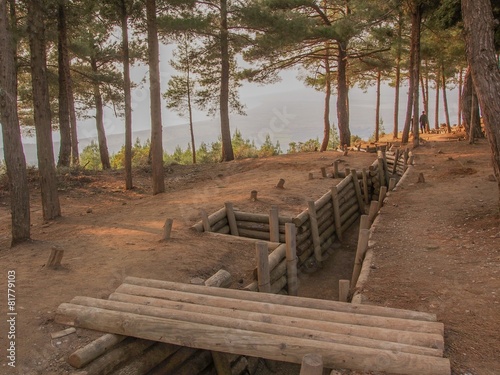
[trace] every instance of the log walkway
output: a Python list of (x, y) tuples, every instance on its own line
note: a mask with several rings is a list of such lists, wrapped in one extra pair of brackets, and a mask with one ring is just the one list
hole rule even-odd
[(450, 361), (443, 357), (443, 324), (436, 321), (436, 316), (432, 314), (365, 305), (355, 305), (347, 303), (306, 298), (209, 287), (155, 280), (128, 277), (107, 300), (76, 296), (70, 303), (64, 303), (59, 306), (56, 317), (57, 322), (68, 325), (188, 347), (257, 357), (300, 364), (305, 355), (312, 353), (321, 355), (326, 368), (347, 368), (358, 370), (384, 371), (389, 373), (441, 375), (450, 373)]

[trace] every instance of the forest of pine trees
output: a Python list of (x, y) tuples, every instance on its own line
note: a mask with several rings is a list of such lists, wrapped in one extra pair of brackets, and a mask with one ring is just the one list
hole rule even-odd
[[(458, 87), (461, 93), (459, 125), (463, 125), (471, 140), (482, 135), (479, 122), (481, 116), (491, 149), (495, 175), (500, 182), (500, 27), (496, 21), (500, 16), (500, 2), (496, 0), (296, 0), (292, 1), (272, 0), (176, 0), (0, 0), (0, 118), (11, 198), (12, 224), (12, 245), (30, 238), (29, 195), (25, 159), (21, 142), (21, 132), (35, 130), (43, 216), (47, 221), (61, 215), (57, 186), (57, 169), (79, 167), (82, 150), (78, 149), (77, 120), (91, 116), (94, 120), (98, 138), (93, 147), (99, 155), (98, 162), (103, 169), (119, 166), (125, 168), (125, 189), (133, 189), (132, 173), (134, 153), (144, 156), (151, 165), (153, 194), (164, 192), (164, 153), (162, 143), (162, 96), (168, 109), (189, 120), (191, 139), (189, 151), (176, 150), (178, 159), (230, 161), (239, 156), (234, 142), (247, 149), (247, 155), (273, 155), (282, 151), (268, 139), (259, 151), (239, 134), (231, 134), (229, 112), (244, 113), (244, 107), (237, 93), (244, 81), (274, 83), (282, 70), (301, 67), (303, 83), (324, 93), (323, 138), (315, 147), (324, 152), (331, 143), (331, 133), (341, 145), (350, 145), (349, 87), (375, 85), (379, 96), (381, 81), (394, 87), (394, 120), (391, 128), (394, 139), (402, 132), (402, 143), (410, 143), (410, 132), (414, 148), (419, 145), (418, 114), (428, 109), (430, 90), (437, 90), (435, 109), (445, 111), (446, 125), (450, 129), (446, 92), (447, 87)], [(138, 82), (131, 81), (130, 70), (137, 64), (148, 65), (151, 135), (146, 156), (141, 145), (133, 145), (131, 91)], [(124, 147), (117, 162), (108, 152), (103, 115), (105, 106), (124, 118)], [(192, 117), (194, 108), (220, 118), (220, 142), (209, 150), (203, 139), (196, 140)], [(173, 45), (177, 50), (169, 64), (172, 77), (167, 87), (161, 87), (159, 53), (161, 44)], [(53, 156), (52, 134), (59, 131), (61, 140), (56, 161)], [(410, 87), (407, 103), (399, 103), (399, 89), (404, 83)], [(332, 95), (336, 98), (337, 118), (332, 122), (329, 105)], [(380, 120), (377, 114), (374, 126), (374, 139), (378, 141)], [(405, 123), (398, 124), (398, 113), (405, 106)], [(294, 144), (293, 151), (301, 148)], [(338, 127), (332, 131), (334, 121)]]

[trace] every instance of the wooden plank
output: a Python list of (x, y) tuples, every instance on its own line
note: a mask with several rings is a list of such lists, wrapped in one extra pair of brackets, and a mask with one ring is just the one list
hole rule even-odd
[(77, 325), (84, 328), (99, 330), (104, 328), (110, 332), (179, 345), (209, 350), (215, 349), (223, 352), (261, 357), (273, 360), (301, 363), (302, 357), (313, 352), (322, 355), (326, 367), (346, 367), (357, 370), (364, 370), (369, 362), (370, 370), (411, 375), (418, 374), (437, 375), (450, 374), (450, 364), (449, 359), (362, 347), (353, 347), (348, 345), (298, 338), (288, 338), (284, 344), (283, 336), (238, 329), (232, 329), (197, 323), (180, 321), (172, 319), (152, 317), (129, 313), (119, 312), (92, 307), (63, 304), (58, 309), (58, 321), (70, 325)]
[(178, 283), (169, 281), (140, 278), (128, 276), (124, 279), (124, 284), (134, 285), (169, 290), (206, 295), (210, 295), (231, 298), (243, 298), (247, 300), (262, 302), (270, 302), (287, 306), (308, 307), (318, 309), (373, 315), (425, 321), (437, 322), (437, 317), (435, 314), (369, 305), (355, 305), (311, 298), (286, 296), (272, 296), (264, 294), (254, 293), (250, 293), (242, 295), (240, 291), (230, 289), (212, 288), (197, 285)]
[(231, 202), (226, 202), (225, 205), (226, 212), (228, 224), (229, 224), (230, 230), (231, 235), (235, 236), (239, 236), (238, 228), (236, 222), (233, 205)]
[(320, 241), (318, 224), (317, 219), (315, 206), (314, 201), (308, 201), (308, 209), (309, 217), (311, 225), (311, 235), (314, 247), (314, 252), (316, 261), (321, 265), (322, 260), (321, 245)]

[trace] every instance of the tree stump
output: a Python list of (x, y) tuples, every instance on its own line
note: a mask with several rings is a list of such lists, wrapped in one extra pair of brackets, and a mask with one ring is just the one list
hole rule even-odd
[(278, 188), (283, 189), (284, 187), (285, 180), (281, 178), (276, 186), (276, 188)]
[(170, 239), (173, 221), (173, 219), (170, 219), (170, 218), (166, 220), (163, 227), (163, 236), (162, 241), (166, 241), (166, 240)]
[(251, 201), (255, 201), (257, 200), (257, 196), (258, 192), (256, 190), (252, 190), (251, 193), (250, 199)]
[(425, 179), (423, 173), (419, 173), (418, 180), (417, 182), (420, 183), (425, 183)]

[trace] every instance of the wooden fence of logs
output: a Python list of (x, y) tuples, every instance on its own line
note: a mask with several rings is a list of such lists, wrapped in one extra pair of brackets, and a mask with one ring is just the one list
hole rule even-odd
[[(256, 248), (258, 263), (254, 273), (254, 281), (244, 288), (250, 291), (264, 291), (269, 293), (297, 295), (297, 268), (309, 260), (321, 263), (326, 250), (332, 245), (335, 237), (342, 240), (343, 234), (365, 211), (371, 201), (369, 216), (372, 221), (381, 204), (375, 201), (382, 201), (391, 183), (405, 172), (407, 165), (412, 163), (412, 156), (406, 151), (379, 151), (378, 157), (368, 169), (338, 171), (338, 163), (333, 163), (332, 173), (326, 174), (326, 168), (322, 168), (322, 175), (343, 179), (317, 200), (308, 202), (308, 208), (295, 217), (280, 216), (277, 207), (272, 207), (268, 214), (252, 213), (236, 210), (229, 201), (219, 210), (209, 215), (205, 211), (201, 212), (202, 220), (191, 227), (199, 232), (207, 232), (244, 237), (266, 242), (257, 243)], [(200, 375), (219, 374), (235, 375), (256, 373), (258, 358), (199, 349), (108, 333), (68, 356), (68, 363), (79, 370), (74, 374), (84, 375), (121, 374), (153, 375), (158, 374)], [(110, 299), (120, 301), (120, 295), (116, 293)]]

